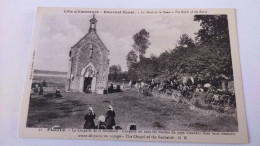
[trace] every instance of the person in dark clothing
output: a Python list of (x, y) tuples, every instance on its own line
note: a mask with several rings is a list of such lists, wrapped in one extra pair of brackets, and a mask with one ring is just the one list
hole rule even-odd
[(39, 88), (38, 83), (35, 83), (34, 86), (34, 91), (36, 94), (39, 90)]
[(100, 122), (98, 129), (106, 129), (106, 126), (104, 122)]
[(40, 86), (39, 95), (43, 95), (43, 88), (44, 87)]
[(61, 90), (57, 89), (56, 90), (55, 96), (57, 97), (61, 97), (60, 91)]
[(113, 90), (113, 83), (111, 82), (110, 88)]
[(114, 127), (113, 125), (113, 130), (122, 130), (122, 127), (118, 126), (120, 125), (115, 125)]
[(114, 91), (113, 83), (111, 81), (110, 89), (109, 87), (110, 93), (111, 93), (115, 92)]
[(47, 82), (44, 80), (42, 83), (43, 87), (47, 87)]
[(108, 105), (109, 109), (107, 113), (106, 114), (106, 121), (105, 119), (106, 124), (106, 128), (108, 129), (112, 129), (112, 127), (116, 125), (114, 117), (115, 117), (115, 113), (112, 106), (110, 104), (109, 107)]
[(89, 107), (89, 113), (86, 114), (84, 118), (85, 120), (84, 129), (95, 129), (95, 125), (94, 120), (96, 116), (94, 112), (92, 107)]
[(127, 126), (127, 130), (137, 130), (136, 124), (132, 123), (131, 123)]
[(120, 85), (119, 83), (116, 87), (116, 92), (120, 92)]

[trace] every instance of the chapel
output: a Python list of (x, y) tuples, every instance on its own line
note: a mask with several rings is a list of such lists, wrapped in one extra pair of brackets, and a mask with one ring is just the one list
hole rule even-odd
[(109, 66), (109, 51), (104, 44), (98, 35), (96, 27), (97, 25), (97, 20), (93, 14), (93, 18), (90, 21), (90, 26), (87, 34), (74, 45), (71, 49), (69, 53), (69, 58), (66, 87), (65, 90), (68, 92), (78, 92), (93, 93), (102, 94), (106, 93), (108, 80)]

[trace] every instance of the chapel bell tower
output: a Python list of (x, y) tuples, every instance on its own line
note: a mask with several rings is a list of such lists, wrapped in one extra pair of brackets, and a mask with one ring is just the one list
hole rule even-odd
[(90, 22), (89, 34), (92, 30), (93, 31), (96, 32), (96, 28), (97, 20), (95, 17), (95, 14), (93, 14), (93, 18), (89, 20)]

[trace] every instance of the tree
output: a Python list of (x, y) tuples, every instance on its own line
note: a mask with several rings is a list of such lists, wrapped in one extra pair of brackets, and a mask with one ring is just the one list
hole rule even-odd
[(135, 81), (139, 79), (139, 78), (135, 69), (132, 68), (128, 70), (128, 80), (130, 80)]
[(159, 72), (158, 71), (157, 58), (156, 60), (155, 56), (151, 58), (142, 57), (141, 55), (140, 61), (133, 66), (138, 77), (138, 79), (145, 80), (150, 80), (150, 79), (155, 77), (157, 76)]
[(138, 52), (139, 60), (141, 56), (145, 56), (143, 55), (147, 52), (146, 51), (151, 43), (150, 44), (149, 37), (149, 32), (148, 32), (144, 29), (141, 30), (133, 36), (133, 38), (134, 42), (133, 47), (136, 52)]
[(178, 45), (178, 46), (183, 47), (194, 48), (195, 46), (195, 44), (192, 38), (191, 38), (186, 34), (185, 33), (180, 36), (180, 40), (177, 41)]
[[(215, 57), (212, 57), (218, 62), (211, 64), (212, 69), (214, 66), (217, 75), (220, 74), (224, 74), (229, 77), (233, 79), (233, 71), (232, 66), (231, 51), (230, 46), (229, 33), (227, 15), (195, 15), (194, 17), (194, 21), (196, 21), (200, 22), (200, 26), (203, 27), (196, 33), (197, 35), (196, 40), (200, 46), (204, 55), (212, 56), (212, 52)], [(213, 71), (214, 69), (210, 70)]]
[(218, 47), (222, 46), (225, 47), (230, 48), (228, 24), (227, 15), (195, 15), (194, 17), (194, 21), (196, 21), (200, 22), (200, 26), (203, 27), (196, 33), (197, 35), (196, 39), (199, 43), (200, 44), (204, 45), (211, 44), (211, 45), (214, 44)]
[[(200, 22), (201, 28), (196, 34), (196, 42), (190, 37), (186, 34), (182, 34), (179, 39), (175, 48), (170, 51), (166, 51), (162, 53), (157, 57), (152, 54), (148, 59), (144, 55), (150, 44), (149, 40), (149, 33), (143, 29), (139, 32), (133, 36), (134, 41), (133, 50), (129, 52), (126, 58), (128, 63), (128, 78), (133, 80), (137, 80), (141, 79), (144, 80), (159, 79), (159, 81), (169, 81), (169, 79), (177, 78), (181, 78), (185, 75), (193, 75), (198, 77), (204, 82), (210, 82), (213, 80), (221, 81), (229, 79), (232, 79), (233, 73), (231, 56), (230, 47), (227, 16), (225, 15), (194, 15), (194, 21)], [(222, 79), (218, 78), (222, 76)], [(136, 59), (139, 58), (139, 61)]]
[(129, 76), (128, 71), (125, 71), (121, 73), (121, 78), (122, 76), (121, 80), (124, 80), (129, 81)]
[(112, 65), (109, 69), (109, 79), (112, 80), (117, 81), (119, 80), (118, 76), (119, 77), (121, 73), (122, 72), (121, 67), (120, 65)]
[(137, 63), (137, 59), (138, 57), (135, 52), (136, 51), (132, 50), (127, 54), (126, 58), (127, 62), (127, 65), (128, 69), (132, 68), (133, 63)]

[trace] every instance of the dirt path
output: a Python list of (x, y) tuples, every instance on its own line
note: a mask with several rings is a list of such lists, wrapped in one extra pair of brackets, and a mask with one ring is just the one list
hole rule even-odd
[(82, 128), (84, 123), (84, 114), (86, 113), (89, 106), (93, 107), (97, 116), (105, 114), (108, 109), (107, 107), (110, 103), (114, 107), (116, 114), (116, 124), (125, 129), (129, 123), (136, 123), (138, 129), (145, 130), (161, 130), (202, 131), (237, 131), (237, 126), (236, 117), (229, 115), (219, 114), (215, 112), (202, 113), (191, 109), (189, 105), (183, 103), (179, 103), (169, 100), (146, 96), (126, 91), (127, 92), (122, 92), (103, 95), (76, 93), (62, 93), (63, 98), (55, 98), (51, 93), (43, 96), (33, 95), (30, 101), (29, 113), (27, 127), (51, 127), (55, 125), (59, 125), (65, 128)]

